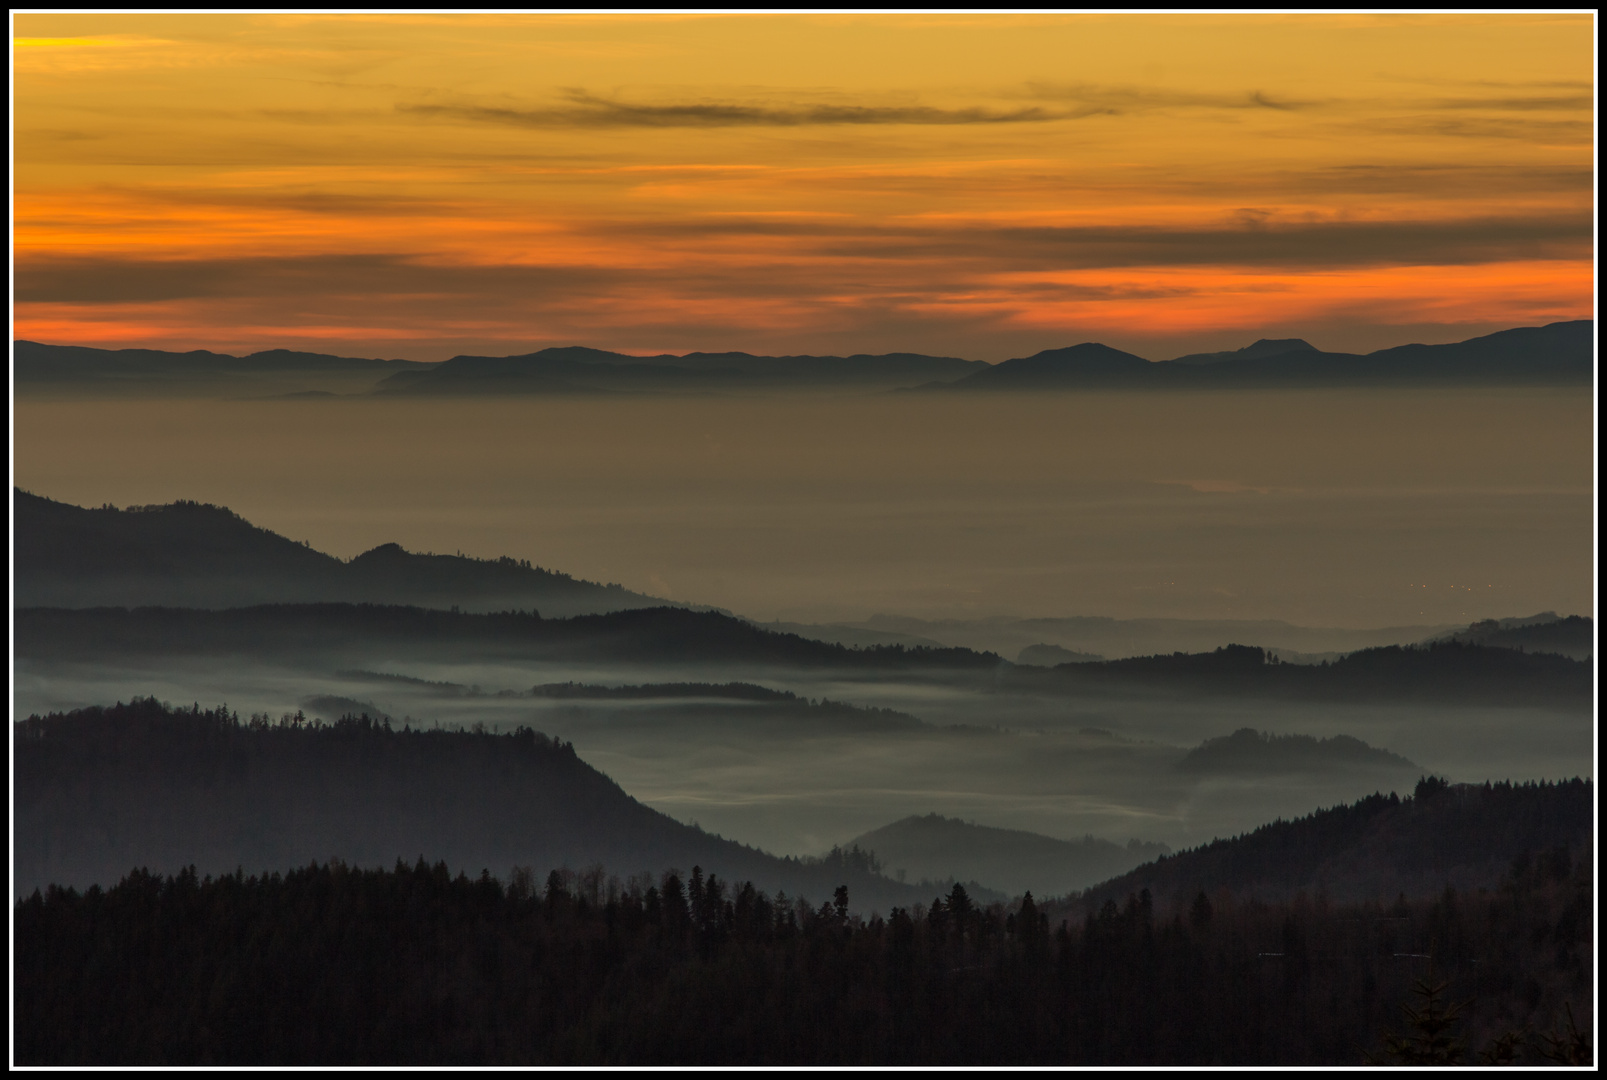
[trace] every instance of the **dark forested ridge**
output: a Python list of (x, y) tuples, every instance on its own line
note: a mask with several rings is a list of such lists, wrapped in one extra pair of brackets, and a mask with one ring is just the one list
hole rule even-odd
[(1134, 840), (1124, 845), (1090, 836), (1080, 840), (1064, 840), (1021, 830), (991, 827), (931, 814), (906, 818), (856, 837), (850, 844), (874, 854), (884, 869), (902, 880), (949, 879), (984, 882), (1017, 897), (1024, 892), (1064, 893), (1085, 888), (1170, 851), (1167, 845)]
[(754, 880), (764, 887), (822, 898), (846, 882), (866, 904), (909, 903), (910, 889), (851, 862), (830, 866), (774, 857), (686, 826), (639, 803), (561, 744), (526, 728), (511, 734), (397, 728), (368, 718), (344, 719), (332, 725), (238, 717), (220, 710), (175, 710), (143, 699), (126, 705), (31, 717), (14, 727), (14, 889), (22, 894), (47, 884), (110, 885), (136, 865), (171, 874), (192, 863), (206, 873), (280, 869), (335, 855), (357, 866), (389, 866), (399, 858), (427, 857), (503, 873), (515, 865), (587, 867), (599, 863), (620, 874), (699, 864), (724, 876)]
[(1580, 660), (1589, 660), (1595, 654), (1594, 627), (1592, 618), (1574, 615), (1562, 618), (1548, 612), (1533, 617), (1480, 621), (1443, 639), (1530, 652), (1554, 653)]
[(389, 649), (422, 652), (438, 659), (465, 654), (510, 656), (526, 659), (577, 659), (664, 663), (706, 660), (739, 664), (903, 670), (993, 669), (1002, 662), (997, 656), (960, 649), (932, 649), (883, 646), (856, 649), (770, 632), (723, 613), (662, 607), (545, 620), (534, 612), (466, 613), (409, 607), (342, 604), (271, 605), (215, 611), (175, 608), (23, 609), (14, 613), (17, 655), (65, 661), (143, 655), (239, 655), (337, 658), (383, 642)]
[(367, 604), (286, 604), (212, 611), (180, 608), (24, 608), (14, 613), (16, 655), (33, 659), (80, 661), (140, 656), (227, 655), (333, 660), (361, 657), (381, 644), (390, 652), (428, 654), (434, 658), (513, 657), (528, 660), (604, 660), (670, 664), (695, 662), (961, 674), (1041, 694), (1197, 694), (1327, 701), (1409, 701), (1572, 708), (1589, 705), (1591, 665), (1557, 655), (1453, 642), (1362, 650), (1325, 665), (1284, 664), (1260, 648), (1229, 646), (1207, 653), (1068, 664), (1051, 669), (1009, 665), (996, 655), (967, 649), (890, 646), (846, 647), (768, 630), (723, 613), (659, 607), (546, 620), (534, 612), (470, 613)]
[(1158, 363), (1096, 343), (1085, 343), (1003, 362), (954, 381), (918, 388), (943, 391), (1036, 390), (1063, 388), (1160, 388), (1181, 389), (1328, 386), (1475, 385), (1590, 385), (1595, 371), (1594, 327), (1590, 319), (1511, 329), (1457, 343), (1398, 346), (1363, 355), (1321, 352), (1300, 339), (1264, 340), (1234, 353), (1198, 354)]
[[(1395, 1062), (1591, 1063), (1593, 881), (1590, 865), (1553, 850), (1517, 861), (1493, 890), (1354, 906), (1304, 898), (1273, 905), (1201, 898), (1184, 911), (1166, 911), (1141, 892), (1068, 924), (1047, 918), (1029, 896), (1010, 906), (977, 904), (963, 889), (866, 921), (852, 915), (849, 888), (817, 908), (700, 872), (622, 883), (539, 872), (473, 878), (423, 861), (368, 872), (328, 863), (262, 876), (133, 873), (111, 889), (37, 891), (15, 907), (15, 1059), (23, 1065), (279, 1065), (800, 1064), (1361, 1065), (1368, 1055)], [(1411, 1024), (1402, 1007), (1425, 1008), (1414, 980), (1431, 986), (1441, 1010), (1462, 1003), (1446, 1024)], [(1569, 1034), (1568, 1013), (1584, 1021), (1585, 1037)]]
[(533, 698), (614, 705), (649, 704), (649, 724), (674, 726), (681, 721), (698, 726), (721, 721), (750, 727), (757, 723), (781, 724), (801, 730), (859, 734), (874, 732), (929, 730), (931, 726), (909, 714), (888, 708), (860, 706), (824, 698), (812, 700), (792, 693), (746, 683), (709, 684), (703, 683), (648, 684), (611, 687), (567, 683), (538, 685), (531, 690)]
[(1322, 739), (1300, 734), (1280, 735), (1243, 728), (1227, 736), (1209, 739), (1188, 753), (1178, 765), (1181, 770), (1201, 774), (1244, 775), (1310, 772), (1350, 766), (1411, 770), (1419, 769), (1415, 763), (1390, 751), (1373, 747), (1351, 736), (1340, 735)]
[(1145, 888), (1161, 903), (1181, 906), (1202, 891), (1212, 896), (1223, 890), (1263, 900), (1285, 900), (1300, 892), (1323, 893), (1335, 900), (1386, 900), (1398, 894), (1429, 895), (1450, 886), (1460, 889), (1494, 887), (1504, 869), (1522, 853), (1561, 848), (1586, 858), (1591, 850), (1595, 817), (1592, 781), (1579, 779), (1554, 783), (1452, 785), (1432, 777), (1421, 779), (1409, 797), (1377, 794), (1349, 805), (1318, 811), (1297, 820), (1274, 822), (1244, 835), (1164, 857), (1096, 887), (1070, 902), (1068, 910), (1081, 913)]
[(558, 616), (650, 606), (681, 606), (611, 585), (594, 584), (510, 558), (488, 559), (407, 552), (395, 544), (384, 544), (345, 562), (252, 524), (223, 507), (184, 501), (160, 506), (81, 508), (14, 489), (14, 606), (85, 607), (143, 605), (218, 608), (267, 603), (331, 601), (405, 604), (471, 610), (533, 609)]
[(1015, 684), (1051, 692), (1085, 691), (1102, 687), (1166, 688), (1212, 694), (1340, 701), (1403, 700), (1518, 705), (1585, 705), (1591, 700), (1592, 672), (1589, 664), (1560, 655), (1450, 641), (1413, 646), (1388, 646), (1360, 650), (1321, 664), (1282, 663), (1262, 648), (1232, 644), (1209, 652), (1066, 664), (1050, 669), (1021, 666), (1009, 672)]

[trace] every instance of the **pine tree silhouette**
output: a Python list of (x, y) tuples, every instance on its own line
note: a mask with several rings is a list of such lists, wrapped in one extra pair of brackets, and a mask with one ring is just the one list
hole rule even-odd
[(1421, 1001), (1421, 1008), (1403, 1004), (1409, 1032), (1403, 1036), (1387, 1032), (1384, 1037), (1385, 1050), (1391, 1064), (1416, 1065), (1451, 1065), (1464, 1063), (1465, 1047), (1452, 1031), (1468, 1002), (1442, 1003), (1442, 996), (1449, 987), (1448, 981), (1436, 978), (1431, 958), (1427, 976), (1413, 983), (1413, 992)]
[(1593, 1065), (1593, 1057), (1587, 1034), (1577, 1029), (1570, 1002), (1565, 1004), (1568, 1020), (1568, 1034), (1562, 1035), (1549, 1033), (1542, 1036), (1537, 1051), (1547, 1060), (1564, 1065)]

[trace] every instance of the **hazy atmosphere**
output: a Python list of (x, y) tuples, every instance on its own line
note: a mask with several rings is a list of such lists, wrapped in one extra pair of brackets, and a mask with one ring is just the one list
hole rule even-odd
[(223, 504), (258, 525), (346, 559), (387, 541), (415, 550), (514, 558), (667, 599), (717, 605), (758, 620), (862, 620), (879, 613), (933, 617), (1086, 615), (1282, 620), (1307, 626), (1368, 627), (1456, 623), (1549, 611), (1584, 614), (1591, 606), (1591, 398), (1585, 390), (1428, 390), (1010, 396), (936, 400), (908, 395), (540, 399), (404, 402), (19, 402), (15, 481), (26, 490), (84, 506), (166, 503), (181, 498)]
[(13, 15), (12, 638), (13, 1065), (1084, 1065), (1594, 1064), (1597, 555), (1594, 13), (689, 15), (111, 13)]

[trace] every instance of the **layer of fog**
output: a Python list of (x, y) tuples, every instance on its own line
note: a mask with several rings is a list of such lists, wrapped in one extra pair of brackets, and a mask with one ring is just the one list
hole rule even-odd
[[(642, 666), (517, 663), (444, 664), (372, 655), (360, 661), (366, 673), (213, 660), (131, 665), (18, 662), (14, 704), (17, 715), (152, 696), (175, 703), (228, 704), (242, 715), (304, 711), (331, 721), (344, 709), (371, 706), (403, 724), (506, 728), (523, 724), (573, 742), (582, 758), (617, 781), (627, 793), (673, 817), (778, 854), (813, 854), (910, 814), (936, 813), (1069, 839), (1151, 840), (1181, 848), (1382, 790), (1410, 790), (1418, 771), (1376, 766), (1283, 774), (1191, 776), (1176, 767), (1188, 749), (1246, 726), (1278, 734), (1349, 735), (1456, 781), (1555, 778), (1592, 775), (1592, 733), (1588, 715), (1534, 709), (1269, 703), (1151, 696), (1041, 697), (937, 681), (760, 670), (730, 666)], [(585, 700), (531, 697), (535, 685), (570, 681), (603, 685), (734, 680), (758, 683), (807, 697), (899, 710), (925, 722), (908, 729), (823, 719), (819, 714), (760, 715), (752, 706), (717, 700)]]

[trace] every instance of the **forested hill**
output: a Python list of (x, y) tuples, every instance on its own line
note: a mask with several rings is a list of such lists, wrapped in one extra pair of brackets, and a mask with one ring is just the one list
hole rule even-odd
[(990, 827), (932, 814), (912, 816), (860, 835), (850, 844), (874, 853), (883, 867), (907, 879), (980, 881), (1016, 897), (1029, 890), (1040, 895), (1062, 893), (1088, 886), (1171, 850), (1162, 844), (1134, 840), (1122, 845), (1088, 836), (1081, 840), (1064, 840), (1021, 830)]
[(1415, 646), (1390, 646), (1360, 650), (1321, 665), (1282, 663), (1262, 648), (1231, 644), (1207, 653), (1141, 657), (1093, 663), (1071, 663), (1048, 669), (1022, 666), (1009, 672), (1014, 685), (1058, 694), (1123, 689), (1146, 693), (1175, 691), (1297, 700), (1377, 701), (1410, 700), (1476, 704), (1578, 706), (1590, 703), (1593, 676), (1589, 664), (1559, 655), (1449, 641)]
[(1553, 653), (1587, 661), (1594, 655), (1594, 627), (1592, 618), (1573, 615), (1562, 618), (1548, 612), (1534, 617), (1518, 619), (1486, 620), (1474, 623), (1465, 629), (1442, 639), (1525, 651)]
[(14, 613), (16, 655), (57, 661), (146, 656), (225, 655), (356, 661), (381, 644), (390, 655), (417, 654), (440, 660), (483, 656), (516, 657), (523, 660), (599, 660), (665, 664), (693, 662), (859, 669), (992, 670), (1003, 662), (996, 655), (963, 649), (884, 646), (856, 649), (773, 632), (719, 612), (660, 607), (554, 619), (518, 612), (474, 614), (409, 607), (342, 604), (272, 605), (216, 611), (174, 608), (21, 609)]
[(1579, 779), (1553, 783), (1453, 785), (1432, 777), (1422, 779), (1409, 797), (1376, 794), (1352, 804), (1319, 811), (1294, 821), (1278, 821), (1241, 836), (1164, 857), (1087, 891), (1067, 908), (1077, 916), (1148, 889), (1157, 905), (1184, 909), (1202, 890), (1209, 897), (1225, 890), (1243, 899), (1284, 900), (1301, 891), (1338, 900), (1391, 900), (1401, 893), (1424, 897), (1446, 889), (1493, 888), (1515, 860), (1564, 847), (1576, 858), (1589, 856), (1594, 822), (1592, 781)]
[(670, 604), (618, 586), (596, 584), (510, 558), (490, 559), (414, 553), (386, 543), (346, 562), (252, 524), (223, 507), (186, 501), (157, 506), (82, 508), (14, 489), (14, 606), (76, 607), (157, 605), (214, 608), (270, 603), (333, 601), (405, 604), (471, 610), (535, 609), (555, 617)]
[(830, 863), (782, 859), (703, 832), (640, 804), (564, 745), (526, 728), (512, 734), (396, 729), (362, 717), (327, 725), (244, 722), (223, 710), (172, 710), (148, 699), (27, 719), (14, 729), (14, 894), (23, 895), (49, 884), (110, 886), (135, 867), (172, 874), (192, 864), (202, 873), (278, 871), (333, 856), (360, 867), (386, 867), (421, 857), (507, 876), (513, 866), (583, 870), (598, 863), (617, 876), (691, 868), (821, 902), (846, 883), (859, 909), (917, 902), (914, 890), (843, 859)]

